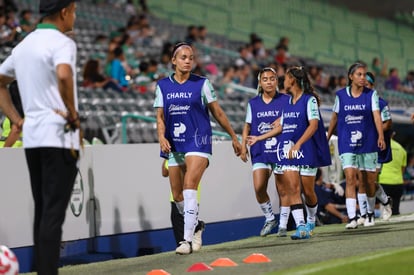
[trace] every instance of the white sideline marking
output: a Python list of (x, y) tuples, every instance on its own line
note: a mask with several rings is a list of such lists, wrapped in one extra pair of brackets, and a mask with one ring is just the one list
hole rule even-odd
[(414, 213), (411, 213), (413, 214), (399, 216), (397, 217), (391, 217), (389, 221), (394, 222), (409, 221), (413, 221), (414, 219)]
[(302, 275), (303, 274), (308, 274), (316, 272), (319, 272), (327, 269), (334, 268), (345, 265), (351, 263), (361, 262), (378, 258), (385, 256), (387, 256), (401, 252), (411, 250), (414, 248), (412, 247), (406, 247), (401, 249), (375, 254), (376, 255), (363, 256), (357, 259), (350, 261), (348, 260), (350, 259), (344, 259), (339, 262), (331, 263), (326, 263), (328, 264), (321, 263), (320, 266), (315, 267), (311, 268), (306, 268), (306, 270), (294, 272), (292, 274)]

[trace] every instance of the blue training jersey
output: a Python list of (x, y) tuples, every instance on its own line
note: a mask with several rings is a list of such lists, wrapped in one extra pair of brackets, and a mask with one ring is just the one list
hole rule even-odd
[(191, 74), (189, 78), (186, 82), (180, 84), (174, 79), (173, 75), (159, 80), (156, 90), (156, 97), (154, 107), (163, 107), (165, 123), (166, 127), (165, 136), (170, 143), (173, 152), (187, 153), (188, 152), (200, 152), (212, 154), (212, 132), (207, 104), (216, 101), (215, 93), (208, 79), (197, 75)]
[[(258, 95), (250, 100), (248, 106), (248, 114), (246, 117), (246, 123), (250, 123), (250, 135), (254, 135), (256, 136), (264, 134), (272, 129), (272, 123), (282, 115), (283, 107), (289, 104), (289, 96), (285, 94), (277, 93), (269, 103), (265, 103), (262, 98), (262, 95)], [(256, 143), (250, 147), (250, 152), (252, 163), (276, 163), (277, 159), (276, 154), (278, 139), (278, 137), (273, 137)]]
[(378, 148), (377, 144), (378, 136), (373, 116), (373, 110), (379, 110), (377, 93), (370, 89), (364, 87), (363, 91), (359, 97), (355, 98), (352, 95), (349, 86), (336, 92), (336, 100), (334, 108), (334, 112), (336, 112), (338, 117), (337, 125), (338, 143), (339, 154), (347, 153), (360, 154), (377, 152)]
[[(279, 165), (285, 165), (307, 166), (313, 168), (327, 166), (331, 164), (331, 157), (327, 138), (322, 118), (318, 107), (316, 98), (309, 94), (303, 94), (295, 104), (291, 103), (284, 108), (282, 120), (282, 133), (280, 137), (280, 141), (277, 155)], [(287, 155), (290, 149), (302, 136), (308, 127), (311, 119), (318, 119), (318, 127), (313, 136), (303, 143), (299, 151), (300, 152), (294, 152), (294, 159), (288, 159)]]
[[(385, 131), (384, 132), (384, 138), (386, 146), (386, 149), (378, 151), (378, 163), (387, 163), (391, 161), (392, 160), (391, 139), (392, 130), (390, 129)], [(379, 105), (381, 114), (382, 122), (384, 122), (391, 119), (388, 103), (387, 101), (380, 97), (379, 98)]]

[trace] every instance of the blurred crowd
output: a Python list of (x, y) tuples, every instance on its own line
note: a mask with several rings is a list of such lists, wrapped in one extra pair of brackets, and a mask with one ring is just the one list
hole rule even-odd
[[(156, 80), (167, 75), (171, 72), (170, 58), (172, 48), (177, 41), (172, 41), (153, 26), (150, 21), (150, 11), (145, 0), (136, 1), (128, 0), (109, 0), (107, 1), (91, 1), (97, 4), (103, 3), (114, 5), (123, 9), (128, 17), (126, 25), (110, 33), (102, 33), (93, 38), (93, 43), (102, 45), (107, 50), (104, 60), (90, 56), (82, 65), (81, 80), (83, 86), (115, 90), (119, 92), (135, 92), (142, 93), (154, 91)], [(278, 74), (282, 79), (287, 66), (298, 65), (307, 67), (313, 85), (321, 93), (330, 95), (347, 85), (346, 71), (339, 73), (326, 70), (323, 64), (306, 64), (300, 57), (294, 56), (289, 52), (290, 38), (285, 36), (280, 38), (273, 48), (266, 48), (262, 39), (259, 34), (251, 33), (246, 43), (233, 51), (237, 51), (238, 55), (231, 64), (224, 64), (199, 50), (200, 45), (210, 47), (221, 47), (220, 42), (210, 40), (207, 27), (203, 25), (188, 25), (184, 41), (193, 45), (196, 53), (196, 65), (193, 72), (202, 75), (206, 75), (222, 93), (233, 93), (232, 83), (251, 88), (257, 88), (257, 72), (264, 67), (272, 67), (278, 70)], [(36, 26), (38, 13), (27, 9), (20, 10), (13, 0), (2, 0), (0, 4), (0, 45), (13, 46)], [(414, 70), (410, 70), (404, 78), (400, 76), (397, 68), (388, 65), (388, 61), (375, 57), (370, 65), (370, 70), (376, 75), (383, 84), (380, 88), (414, 94)], [(155, 57), (146, 55), (145, 49), (160, 48), (161, 52)]]

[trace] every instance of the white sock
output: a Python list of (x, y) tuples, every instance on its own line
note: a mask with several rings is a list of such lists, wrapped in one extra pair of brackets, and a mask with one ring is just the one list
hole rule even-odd
[(270, 200), (264, 203), (259, 204), (262, 211), (263, 212), (266, 219), (266, 221), (271, 221), (275, 219), (275, 218), (272, 207)]
[(317, 212), (318, 204), (316, 204), (316, 205), (312, 207), (305, 204), (306, 209), (307, 213), (307, 222), (310, 223), (315, 223), (316, 221), (316, 217), (315, 217)]
[(378, 184), (378, 188), (375, 194), (377, 199), (384, 205), (388, 203), (388, 197), (383, 188), (380, 184)]
[(194, 234), (195, 228), (198, 222), (198, 210), (197, 195), (197, 191), (195, 190), (189, 189), (185, 189), (184, 191), (183, 189), (184, 203), (184, 239), (189, 242), (191, 242)]
[(359, 209), (361, 216), (365, 216), (367, 213), (367, 197), (366, 193), (357, 193), (357, 197), (359, 206)]
[(367, 208), (367, 212), (370, 214), (374, 213), (375, 209), (375, 204), (376, 198), (375, 196), (373, 197), (367, 197), (367, 203), (368, 201)]
[(346, 198), (346, 203), (347, 213), (350, 220), (355, 218), (356, 216), (356, 199), (352, 198)]
[(280, 215), (279, 228), (282, 228), (287, 229), (287, 226), (290, 213), (290, 207), (288, 206), (281, 206), (280, 211)]
[(299, 227), (301, 225), (305, 225), (304, 215), (303, 206), (304, 205), (293, 205), (292, 207), (293, 209), (291, 210), (293, 218), (294, 218), (296, 225), (296, 227)]
[(179, 201), (181, 202), (175, 202), (177, 208), (179, 213), (182, 215), (184, 215), (184, 201)]

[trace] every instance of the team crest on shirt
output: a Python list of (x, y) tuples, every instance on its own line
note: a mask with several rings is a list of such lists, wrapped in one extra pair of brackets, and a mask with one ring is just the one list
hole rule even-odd
[(363, 136), (362, 132), (361, 132), (357, 130), (358, 131), (352, 131), (351, 134), (351, 142), (354, 144), (358, 142), (362, 137)]
[(174, 123), (174, 132), (173, 130), (174, 137), (179, 138), (181, 134), (185, 133), (186, 129), (186, 127), (184, 123), (180, 122), (178, 123)]

